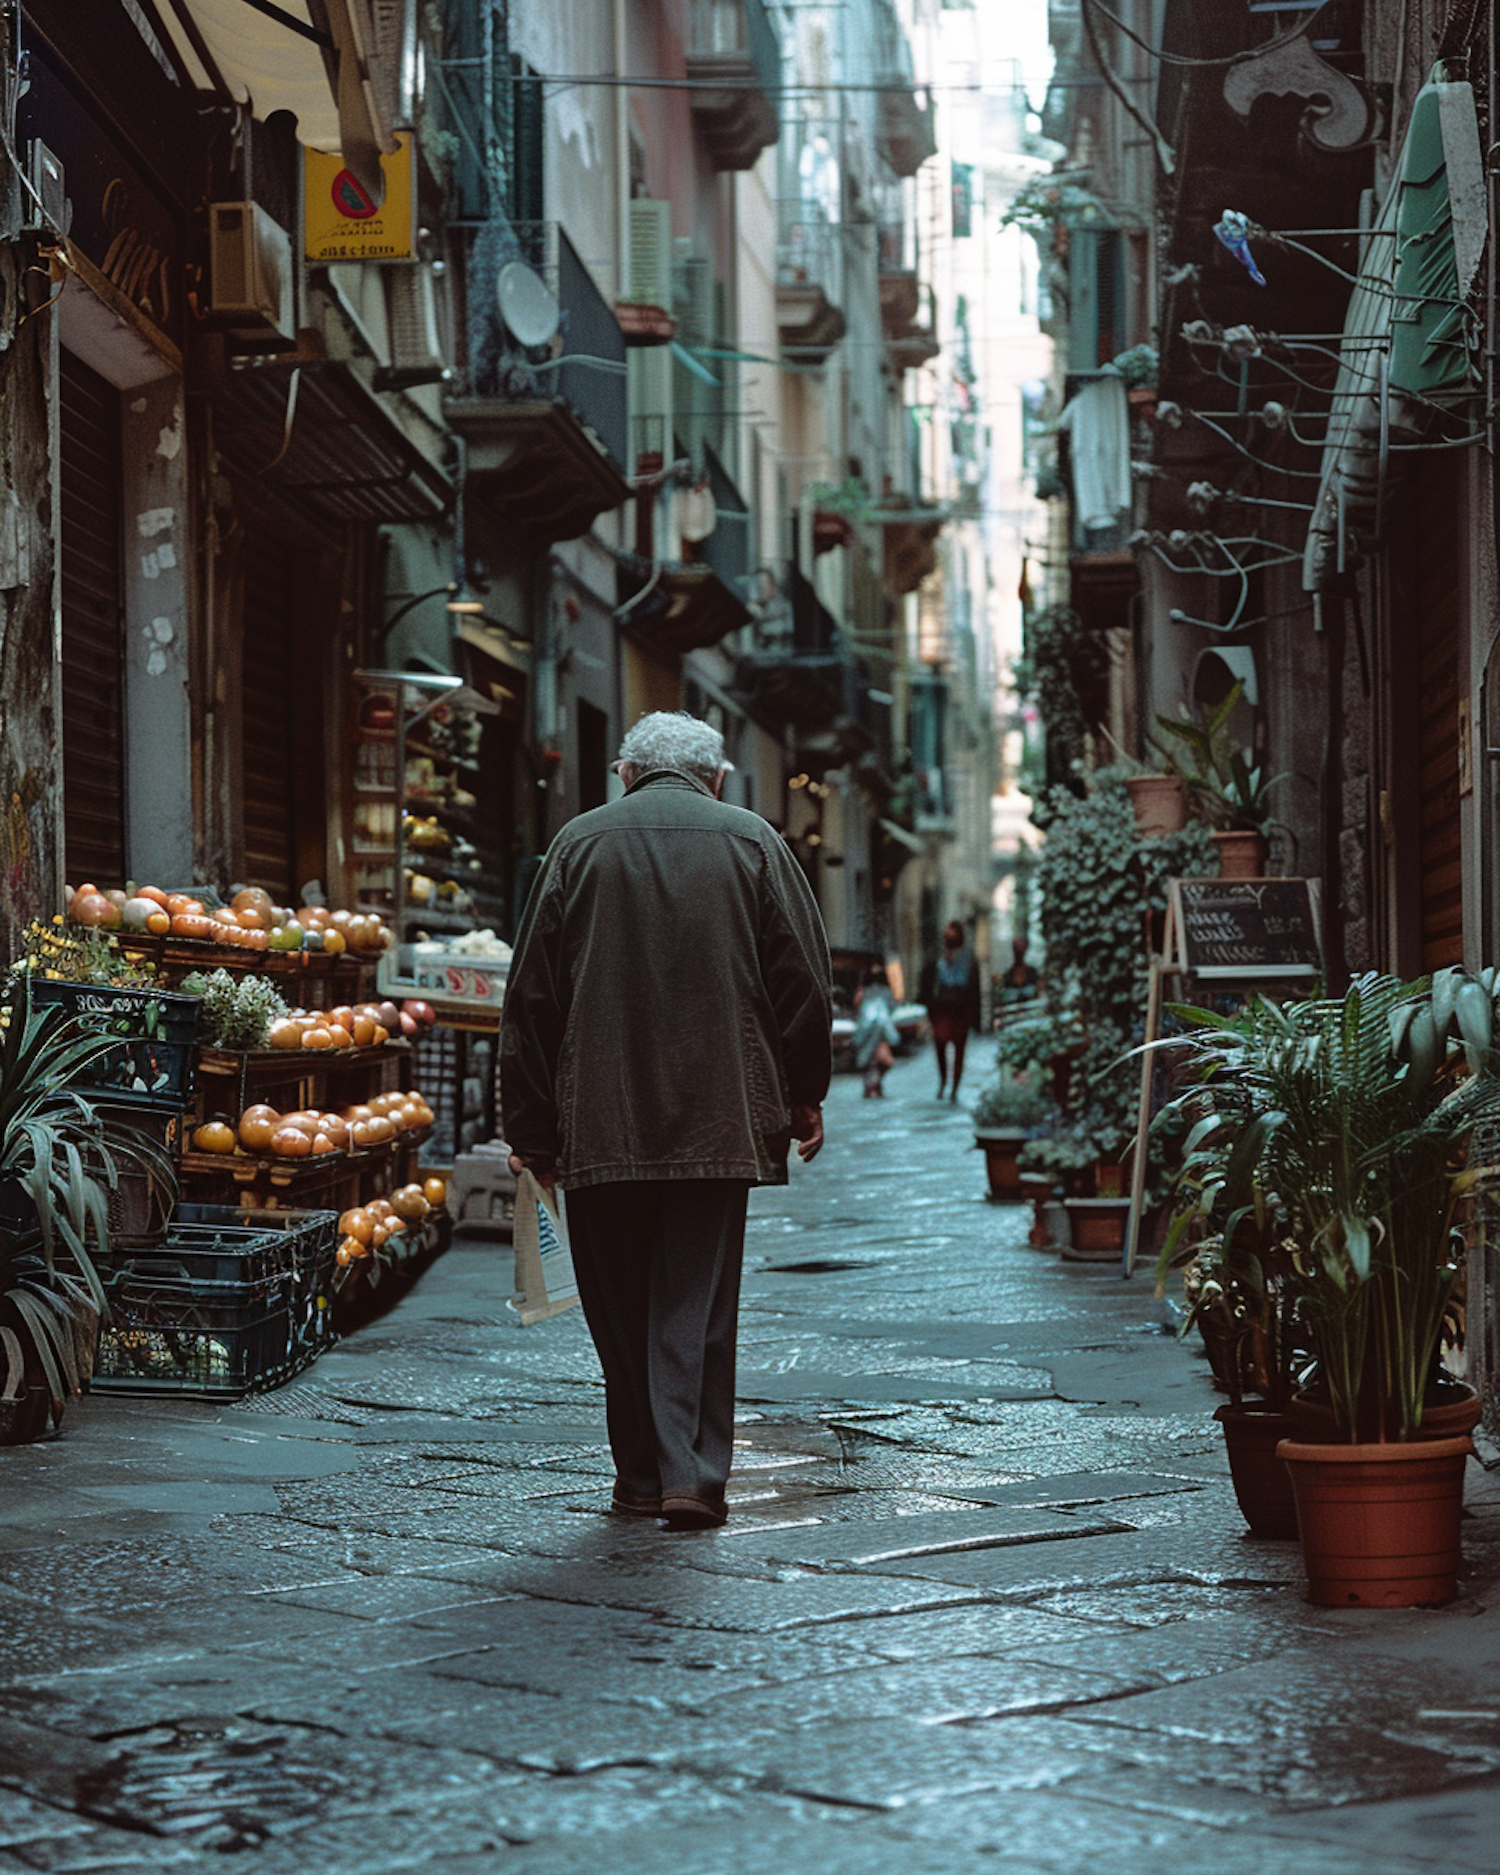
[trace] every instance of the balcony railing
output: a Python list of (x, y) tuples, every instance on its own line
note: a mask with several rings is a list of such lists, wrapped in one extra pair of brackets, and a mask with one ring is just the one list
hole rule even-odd
[[(613, 311), (566, 235), (555, 221), (511, 222), (496, 218), (469, 230), (464, 262), (465, 347), (462, 365), (444, 399), (445, 416), (466, 443), (468, 489), (513, 525), (549, 542), (575, 538), (625, 497), (629, 436), (625, 338)], [(518, 329), (508, 326), (496, 292), (504, 268), (521, 262), (539, 277), (519, 308), (512, 303)], [(556, 306), (555, 330), (548, 303), (548, 292)]]
[(763, 89), (772, 95), (779, 90), (781, 56), (777, 36), (762, 0), (693, 0), (691, 57), (748, 58)]
[(845, 322), (842, 306), (844, 289), (842, 228), (828, 218), (820, 204), (804, 199), (791, 199), (780, 204), (777, 257), (778, 322), (783, 349), (790, 355), (814, 360), (823, 359), (844, 334)]
[(740, 170), (752, 167), (762, 151), (776, 141), (779, 132), (780, 46), (762, 0), (693, 0), (687, 58), (688, 76), (697, 86), (690, 95), (691, 107), (712, 158), (719, 169)]
[[(628, 465), (629, 433), (625, 342), (617, 317), (561, 226), (552, 220), (494, 225), (481, 231), (470, 247), (466, 298), (471, 309), (469, 395), (521, 403), (550, 398), (567, 407), (601, 441), (617, 469)], [(498, 311), (496, 287), (502, 267), (518, 259), (533, 268), (555, 298), (560, 311), (557, 356), (542, 356), (555, 347), (527, 347), (506, 329)]]
[(919, 270), (919, 241), (917, 228), (913, 220), (903, 219), (880, 223), (877, 228), (878, 271), (881, 275), (914, 274)]
[(710, 566), (723, 585), (743, 601), (747, 598), (750, 572), (750, 515), (743, 495), (725, 466), (711, 446), (705, 446), (708, 485), (715, 502), (716, 522), (714, 529), (700, 545), (697, 556)]
[(932, 98), (917, 95), (911, 49), (892, 0), (875, 0), (875, 49), (877, 70), (884, 88), (879, 94), (877, 112), (877, 145), (892, 170), (899, 176), (914, 176), (922, 163), (937, 152)]

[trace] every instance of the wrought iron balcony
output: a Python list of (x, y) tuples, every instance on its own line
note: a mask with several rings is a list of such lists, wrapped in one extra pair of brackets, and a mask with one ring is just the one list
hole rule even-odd
[(754, 651), (740, 660), (735, 684), (751, 713), (779, 734), (790, 731), (799, 758), (818, 771), (854, 762), (872, 773), (889, 769), (891, 756), (890, 704), (871, 694), (870, 675), (866, 662), (851, 655), (837, 621), (820, 600), (811, 582), (793, 564), (785, 571), (784, 602), (769, 628), (764, 622)]
[(877, 256), (878, 286), (883, 326), (887, 339), (902, 336), (918, 316), (921, 294), (918, 246), (915, 225), (903, 220), (879, 224), (877, 231)]
[(913, 177), (924, 162), (937, 153), (933, 105), (930, 95), (918, 96), (910, 45), (891, 0), (875, 0), (876, 62), (883, 88), (877, 96), (876, 147), (896, 176)]
[[(460, 389), (444, 403), (448, 422), (468, 445), (468, 476), (476, 494), (493, 502), (511, 522), (531, 528), (545, 541), (576, 538), (597, 516), (623, 501), (629, 436), (624, 336), (614, 312), (557, 222), (491, 223), (473, 231), (466, 260), (467, 353)], [(497, 285), (503, 267), (518, 260), (532, 269), (555, 299), (559, 314), (556, 335), (545, 341), (509, 330), (499, 309)]]
[(752, 168), (762, 151), (776, 142), (779, 132), (780, 47), (762, 0), (694, 0), (686, 62), (688, 79), (696, 85), (690, 96), (692, 112), (717, 169), (740, 170)]
[(781, 204), (777, 258), (777, 304), (780, 344), (788, 357), (799, 362), (822, 363), (844, 336), (842, 231), (816, 202), (796, 198)]
[[(696, 541), (677, 535), (669, 550), (682, 556), (654, 560), (645, 556), (645, 544), (621, 565), (620, 603), (629, 612), (631, 633), (659, 654), (672, 655), (717, 644), (751, 620), (748, 606), (750, 517), (743, 495), (711, 445), (703, 445), (703, 484), (713, 503), (711, 530)], [(667, 419), (636, 416), (632, 427), (643, 458), (672, 462), (677, 450)], [(660, 499), (682, 501), (684, 491), (671, 492), (670, 485)]]
[[(942, 348), (936, 332), (936, 303), (932, 287), (926, 282), (912, 280), (911, 311), (899, 320), (893, 315), (883, 318), (889, 363), (898, 371), (917, 368), (936, 357)], [(885, 280), (881, 279), (882, 313), (886, 315)], [(908, 301), (904, 296), (901, 310), (905, 312)]]

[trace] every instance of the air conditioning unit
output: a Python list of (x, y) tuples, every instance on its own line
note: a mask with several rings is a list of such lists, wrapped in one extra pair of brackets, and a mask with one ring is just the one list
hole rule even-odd
[(64, 237), (69, 232), (70, 212), (66, 189), (65, 170), (60, 158), (39, 138), (31, 143), (31, 185), (39, 211), (52, 230)]
[(247, 349), (272, 350), (295, 345), (293, 256), (290, 236), (257, 202), (244, 201), (209, 204), (209, 300), (205, 313), (207, 324), (229, 333)]
[(430, 264), (382, 267), (386, 295), (389, 363), (376, 371), (375, 380), (378, 389), (400, 389), (443, 381), (449, 369), (443, 343), (434, 272)]

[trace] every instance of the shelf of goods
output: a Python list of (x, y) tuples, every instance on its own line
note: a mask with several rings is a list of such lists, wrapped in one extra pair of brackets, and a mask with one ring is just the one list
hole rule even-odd
[[(121, 932), (116, 945), (174, 985), (224, 968), (232, 974), (190, 995), (143, 982), (122, 988), (88, 983), (37, 981), (36, 1000), (61, 1004), (119, 1037), (119, 1045), (92, 1065), (79, 1089), (94, 1101), (115, 1147), (146, 1135), (173, 1161), (179, 1192), (175, 1210), (160, 1184), (123, 1154), (109, 1203), (110, 1247), (98, 1259), (111, 1306), (98, 1338), (94, 1383), (98, 1390), (226, 1399), (280, 1385), (333, 1343), (340, 1326), (370, 1307), (372, 1290), (396, 1270), (414, 1271), (448, 1246), (452, 1229), (443, 1181), (423, 1176), (422, 1157), (438, 1120), (413, 1083), (413, 1048), (396, 1009), (373, 1000), (374, 960), (305, 953), (277, 954), (193, 940)], [(237, 1000), (254, 972), (287, 1001), (331, 1012), (329, 1022), (280, 1020), (283, 1046), (237, 1049), (199, 1041), (205, 1003), (228, 987)]]

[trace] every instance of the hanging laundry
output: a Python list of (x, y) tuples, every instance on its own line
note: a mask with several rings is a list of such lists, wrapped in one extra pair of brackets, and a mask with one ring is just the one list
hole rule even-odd
[(1059, 416), (1058, 427), (1071, 433), (1070, 459), (1077, 519), (1088, 528), (1115, 526), (1129, 510), (1131, 495), (1128, 400), (1124, 378), (1112, 373), (1084, 383)]

